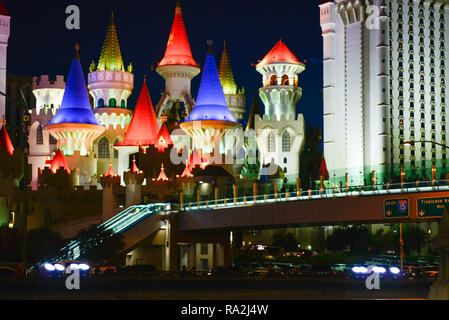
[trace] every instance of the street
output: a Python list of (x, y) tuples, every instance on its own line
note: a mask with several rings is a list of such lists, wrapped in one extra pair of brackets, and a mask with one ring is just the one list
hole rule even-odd
[(432, 282), (428, 280), (381, 280), (380, 290), (370, 290), (366, 289), (364, 280), (342, 279), (266, 279), (262, 280), (250, 279), (210, 278), (162, 279), (136, 277), (132, 278), (86, 279), (81, 280), (80, 290), (67, 290), (63, 279), (53, 280), (14, 280), (7, 282), (0, 282), (0, 299), (15, 300), (78, 300), (89, 300), (93, 299), (108, 300), (251, 300), (280, 300), (327, 299), (336, 300), (351, 299), (355, 300), (376, 299), (426, 299)]

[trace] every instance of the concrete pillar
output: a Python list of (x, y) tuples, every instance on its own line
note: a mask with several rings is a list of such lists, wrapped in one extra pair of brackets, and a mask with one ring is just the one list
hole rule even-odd
[(439, 234), (434, 241), (434, 245), (439, 249), (440, 255), (439, 271), (438, 276), (438, 280), (434, 282), (430, 289), (429, 295), (429, 299), (436, 300), (449, 300), (449, 211), (447, 207), (444, 211), (443, 216), (439, 225)]

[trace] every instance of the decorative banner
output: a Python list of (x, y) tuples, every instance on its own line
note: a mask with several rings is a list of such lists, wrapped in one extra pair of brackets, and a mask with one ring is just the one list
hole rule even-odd
[(438, 198), (419, 198), (417, 201), (417, 214), (418, 218), (427, 218), (442, 217), (445, 207), (449, 205), (449, 197), (442, 197)]
[(408, 218), (409, 216), (409, 200), (407, 199), (393, 199), (389, 200), (385, 200), (384, 203), (384, 218), (386, 219), (397, 218)]

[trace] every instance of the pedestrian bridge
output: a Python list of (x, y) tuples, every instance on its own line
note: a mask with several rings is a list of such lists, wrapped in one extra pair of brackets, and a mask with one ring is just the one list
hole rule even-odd
[[(176, 231), (181, 233), (216, 232), (242, 229), (268, 229), (286, 227), (298, 227), (324, 225), (375, 223), (411, 222), (436, 221), (439, 217), (427, 218), (420, 217), (417, 211), (419, 198), (432, 198), (449, 197), (449, 185), (446, 180), (433, 183), (425, 182), (419, 183), (371, 187), (371, 190), (360, 188), (343, 192), (337, 189), (300, 192), (296, 193), (279, 193), (267, 195), (256, 195), (245, 197), (179, 204), (161, 203), (131, 206), (99, 226), (116, 233), (123, 234), (125, 241), (125, 249), (131, 248), (147, 237), (161, 229), (165, 228), (166, 220), (176, 219)], [(390, 218), (384, 214), (384, 202), (392, 199), (408, 199), (408, 216), (398, 218)], [(74, 240), (60, 252), (70, 259), (77, 260), (80, 256), (79, 240)]]

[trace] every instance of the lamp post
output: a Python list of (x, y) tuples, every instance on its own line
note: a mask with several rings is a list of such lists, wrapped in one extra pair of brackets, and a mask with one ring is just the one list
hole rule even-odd
[[(429, 299), (441, 299), (445, 300), (449, 299), (449, 293), (448, 278), (449, 266), (448, 262), (449, 252), (449, 221), (448, 208), (446, 207), (439, 225), (439, 235), (435, 238), (435, 243), (440, 252), (440, 256), (439, 273), (438, 279), (432, 286), (429, 293)], [(442, 148), (449, 149), (449, 146), (440, 143), (424, 140), (419, 141), (408, 141), (403, 143), (403, 145), (413, 145), (416, 143), (432, 143), (430, 144), (441, 146)], [(433, 164), (432, 169), (432, 179), (433, 181), (436, 170)]]

